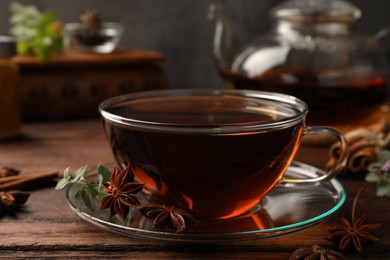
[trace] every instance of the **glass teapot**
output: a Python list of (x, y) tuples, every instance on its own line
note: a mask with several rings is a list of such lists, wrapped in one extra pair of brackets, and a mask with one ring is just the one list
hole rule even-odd
[(352, 31), (355, 23), (361, 16), (361, 11), (355, 6), (348, 2), (340, 0), (291, 0), (282, 3), (274, 8), (270, 13), (274, 23), (270, 32), (257, 38), (244, 48), (238, 48), (235, 37), (230, 14), (221, 4), (210, 5), (209, 16), (216, 24), (213, 47), (213, 52), (219, 71), (229, 87), (243, 89), (253, 89), (279, 92), (293, 95), (305, 101), (309, 106), (310, 113), (308, 119), (310, 124), (325, 124), (334, 126), (343, 131), (347, 131), (360, 127), (383, 127), (387, 121), (389, 93), (388, 80), (389, 72), (384, 52), (378, 42), (380, 38), (388, 34), (386, 29), (373, 36), (365, 36)]

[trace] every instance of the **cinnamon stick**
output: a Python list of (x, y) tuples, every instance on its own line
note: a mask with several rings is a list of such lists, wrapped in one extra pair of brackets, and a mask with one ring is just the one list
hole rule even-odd
[(50, 183), (54, 182), (58, 175), (58, 172), (48, 172), (46, 173), (41, 173), (27, 174), (15, 176), (4, 177), (0, 179), (0, 191), (18, 190), (22, 190), (29, 189), (36, 187), (41, 187), (49, 184)]
[(1, 177), (0, 180), (0, 184), (1, 184), (17, 180), (22, 178), (26, 178), (25, 177), (24, 175), (16, 175), (18, 176), (13, 176)]

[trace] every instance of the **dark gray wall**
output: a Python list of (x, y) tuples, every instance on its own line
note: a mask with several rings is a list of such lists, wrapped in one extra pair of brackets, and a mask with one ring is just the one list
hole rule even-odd
[[(191, 87), (222, 87), (222, 82), (215, 69), (211, 53), (211, 48), (213, 32), (213, 24), (207, 20), (207, 11), (209, 4), (217, 1), (207, 0), (82, 0), (77, 1), (71, 0), (24, 0), (19, 2), (26, 4), (35, 4), (40, 10), (51, 9), (56, 12), (59, 19), (63, 22), (77, 21), (80, 14), (89, 9), (98, 9), (106, 20), (125, 23), (126, 33), (121, 45), (133, 47), (152, 49), (163, 52), (166, 56), (167, 60), (164, 66), (169, 78), (172, 87), (178, 88)], [(233, 11), (241, 36), (248, 39), (266, 31), (269, 27), (268, 13), (271, 7), (281, 2), (280, 0), (219, 0)], [(359, 31), (370, 35), (390, 24), (390, 0), (350, 0), (363, 10), (363, 16), (358, 25)], [(11, 1), (7, 0), (0, 0), (0, 34), (8, 34), (9, 25), (8, 21), (9, 15), (8, 6)], [(390, 40), (385, 44), (390, 51)]]

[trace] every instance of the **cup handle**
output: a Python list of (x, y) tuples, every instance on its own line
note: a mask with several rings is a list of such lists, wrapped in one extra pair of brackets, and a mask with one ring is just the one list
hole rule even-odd
[(340, 143), (340, 155), (337, 161), (328, 172), (323, 175), (313, 178), (305, 179), (283, 178), (280, 181), (281, 184), (294, 183), (292, 184), (303, 183), (310, 183), (324, 181), (328, 180), (334, 177), (343, 170), (346, 165), (348, 157), (348, 153), (347, 144), (346, 140), (342, 133), (331, 127), (318, 126), (314, 127), (308, 127), (304, 129), (302, 136), (309, 135), (329, 135), (337, 138)]

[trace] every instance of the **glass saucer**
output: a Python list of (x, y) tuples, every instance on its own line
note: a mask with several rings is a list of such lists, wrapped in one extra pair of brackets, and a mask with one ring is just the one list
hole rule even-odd
[[(280, 185), (273, 188), (253, 210), (244, 215), (232, 219), (207, 222), (202, 222), (196, 227), (185, 233), (176, 233), (154, 229), (151, 220), (144, 217), (140, 214), (138, 209), (131, 209), (127, 219), (123, 222), (116, 216), (110, 219), (108, 210), (99, 210), (101, 201), (96, 201), (96, 211), (92, 211), (85, 207), (83, 203), (73, 197), (78, 185), (71, 185), (66, 192), (66, 198), (69, 205), (81, 218), (99, 227), (121, 235), (132, 237), (167, 241), (205, 243), (231, 242), (268, 239), (290, 234), (297, 231), (305, 229), (320, 223), (339, 209), (345, 201), (346, 193), (340, 182), (335, 179), (318, 183)], [(325, 174), (322, 170), (309, 165), (294, 161), (285, 174), (285, 177), (306, 178)], [(141, 204), (147, 199), (140, 195)]]

